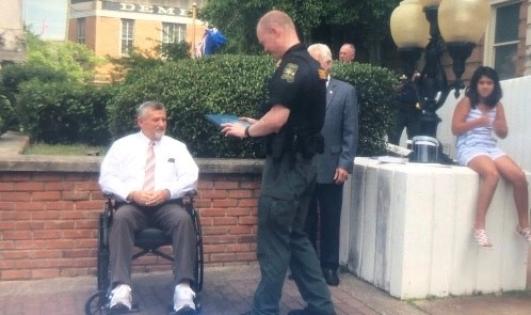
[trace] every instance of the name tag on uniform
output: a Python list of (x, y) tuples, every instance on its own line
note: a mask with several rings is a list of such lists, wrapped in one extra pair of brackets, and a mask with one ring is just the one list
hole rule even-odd
[(169, 158), (168, 161), (170, 163), (175, 163), (175, 159), (173, 158)]

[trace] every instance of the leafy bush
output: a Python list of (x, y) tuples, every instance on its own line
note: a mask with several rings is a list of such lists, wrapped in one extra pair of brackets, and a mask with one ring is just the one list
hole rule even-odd
[(42, 141), (48, 143), (71, 143), (104, 144), (109, 142), (110, 135), (108, 129), (106, 110), (106, 104), (111, 95), (111, 87), (98, 88), (93, 86), (70, 82), (45, 82), (38, 80), (31, 80), (21, 84), (17, 100), (16, 110), (23, 130), (29, 133), (32, 141)]
[(190, 49), (190, 44), (184, 41), (172, 43), (162, 45), (159, 49), (161, 52), (162, 57), (170, 61), (176, 61), (182, 59), (191, 58)]
[(178, 62), (168, 62), (134, 78), (126, 79), (127, 84), (121, 85), (109, 105), (110, 128), (115, 138), (135, 130), (135, 109), (138, 104), (146, 100), (157, 100), (163, 102), (168, 109), (168, 133), (185, 142), (195, 156), (222, 157), (255, 157), (256, 143), (249, 141), (242, 141), (222, 137), (217, 129), (203, 117), (208, 113), (234, 113), (238, 115), (256, 116), (256, 109), (265, 96), (264, 83), (274, 70), (273, 61), (269, 58), (253, 56), (218, 56), (199, 60), (182, 60)]
[(125, 84), (137, 77), (142, 77), (145, 72), (149, 72), (152, 69), (163, 64), (164, 61), (151, 55), (149, 51), (143, 51), (135, 48), (127, 57), (109, 58), (110, 63), (114, 66), (111, 75), (113, 81), (123, 81), (125, 77)]
[[(226, 55), (194, 60), (181, 60), (177, 62), (167, 62), (142, 73), (136, 72), (134, 77), (128, 77), (123, 85), (119, 87), (109, 104), (109, 113), (110, 129), (115, 138), (136, 130), (134, 119), (136, 106), (146, 100), (157, 100), (162, 102), (168, 107), (168, 133), (184, 141), (195, 156), (207, 157), (256, 157), (257, 147), (256, 142), (235, 140), (222, 137), (217, 129), (203, 118), (206, 113), (233, 113), (237, 115), (257, 117), (257, 109), (266, 96), (265, 83), (274, 70), (274, 61), (268, 57), (233, 55)], [(352, 83), (357, 87), (360, 104), (360, 136), (359, 155), (369, 155), (379, 153), (383, 148), (383, 140), (389, 121), (389, 110), (391, 106), (394, 80), (391, 71), (378, 67), (356, 63), (351, 65), (338, 65), (336, 69), (336, 77)]]
[(357, 155), (362, 156), (366, 156), (378, 154), (384, 152), (384, 139), (387, 131), (392, 121), (392, 111), (396, 97), (393, 87), (398, 84), (396, 75), (388, 69), (368, 64), (355, 63), (351, 64), (342, 64), (338, 63), (334, 65), (333, 73), (335, 78), (348, 82), (355, 86), (358, 95), (359, 117), (359, 142)]
[(38, 79), (44, 82), (57, 81), (67, 81), (67, 74), (65, 73), (44, 65), (14, 64), (9, 64), (2, 68), (0, 71), (1, 84), (4, 91), (13, 97), (12, 101), (14, 101), (14, 96), (19, 90), (19, 85), (24, 82), (34, 79)]
[(8, 98), (0, 92), (0, 135), (12, 127), (15, 120), (15, 117), (12, 105)]
[(113, 65), (113, 69), (111, 75), (113, 81), (121, 81), (125, 78), (126, 83), (138, 77), (142, 77), (143, 73), (151, 71), (152, 68), (163, 65), (167, 61), (177, 61), (183, 59), (191, 59), (190, 48), (190, 44), (184, 41), (180, 42), (159, 45), (153, 50), (134, 48), (132, 52), (128, 56), (114, 57), (109, 57), (109, 62)]
[(31, 67), (43, 67), (52, 69), (67, 76), (68, 80), (79, 82), (89, 82), (93, 80), (96, 65), (102, 61), (100, 58), (96, 57), (95, 53), (85, 45), (68, 41), (64, 42), (54, 42), (41, 40), (39, 37), (29, 32), (25, 32), (25, 38), (27, 45), (27, 57), (26, 64)]
[[(22, 85), (31, 80), (37, 80), (48, 84), (55, 82), (60, 86), (66, 86), (67, 82), (71, 82), (74, 87), (77, 87), (84, 83), (90, 82), (93, 78), (95, 66), (100, 61), (91, 50), (84, 45), (68, 42), (63, 43), (55, 42), (47, 42), (40, 39), (35, 35), (29, 32), (25, 32), (25, 41), (27, 45), (27, 58), (25, 62), (21, 64), (12, 64), (4, 66), (0, 70), (0, 93), (6, 97), (9, 102), (2, 101), (3, 107), (10, 103), (12, 107), (21, 108), (27, 107), (23, 114), (22, 120), (28, 121), (24, 115), (28, 112), (34, 114), (28, 104), (22, 104), (20, 107), (17, 103), (18, 98), (27, 98), (28, 89), (24, 92), (26, 95), (18, 95)], [(14, 115), (9, 116), (10, 112), (6, 109), (2, 108), (2, 116), (4, 128), (14, 128), (19, 129), (18, 122), (18, 117)], [(28, 84), (33, 87), (40, 88), (38, 83)], [(52, 97), (55, 92), (48, 89), (47, 93), (53, 93), (47, 96)], [(31, 123), (32, 130), (36, 131), (35, 124)], [(69, 134), (63, 137), (68, 138)], [(51, 126), (42, 126), (48, 128)]]

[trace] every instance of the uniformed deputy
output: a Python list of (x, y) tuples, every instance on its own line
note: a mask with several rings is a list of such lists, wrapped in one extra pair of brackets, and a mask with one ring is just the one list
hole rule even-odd
[(257, 37), (264, 50), (280, 61), (276, 70), (269, 84), (269, 94), (267, 112), (258, 120), (243, 118), (251, 124), (246, 128), (240, 124), (224, 124), (222, 131), (225, 135), (242, 138), (267, 136), (266, 157), (258, 206), (257, 254), (261, 272), (261, 279), (255, 294), (253, 310), (249, 314), (262, 315), (279, 314), (279, 302), (286, 273), (289, 266), (302, 296), (309, 305), (303, 310), (292, 310), (289, 315), (306, 314), (330, 315), (335, 313), (328, 288), (324, 280), (316, 254), (304, 230), (309, 201), (315, 184), (316, 173), (314, 155), (322, 151), (323, 141), (320, 131), (324, 123), (326, 94), (325, 82), (326, 76), (298, 39), (293, 22), (287, 14), (275, 10), (267, 13), (259, 21), (257, 27)]

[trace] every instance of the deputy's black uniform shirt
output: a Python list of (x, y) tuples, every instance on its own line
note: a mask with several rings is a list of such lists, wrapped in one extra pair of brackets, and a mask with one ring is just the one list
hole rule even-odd
[(269, 96), (267, 109), (269, 110), (273, 105), (281, 105), (290, 109), (290, 115), (286, 124), (279, 134), (287, 130), (294, 133), (303, 138), (307, 138), (319, 135), (324, 122), (326, 106), (326, 75), (317, 62), (309, 54), (305, 46), (301, 44), (297, 44), (289, 49), (284, 55), (281, 60), (278, 67), (269, 83)]

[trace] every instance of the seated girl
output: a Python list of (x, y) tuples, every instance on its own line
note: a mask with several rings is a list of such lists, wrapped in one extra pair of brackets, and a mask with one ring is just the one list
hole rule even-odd
[(521, 168), (497, 146), (497, 138), (504, 138), (509, 134), (503, 106), (500, 102), (502, 92), (498, 76), (494, 69), (487, 67), (479, 67), (474, 73), (464, 98), (459, 102), (455, 109), (452, 122), (452, 133), (457, 136), (457, 159), (460, 164), (471, 168), (480, 175), (480, 184), (476, 207), (476, 212), (473, 235), (478, 245), (482, 247), (493, 247), (485, 230), (486, 213), (496, 188), (500, 176), (512, 184), (514, 199), (518, 214), (518, 223), (516, 230), (527, 242), (531, 242), (531, 231), (529, 227), (528, 208), (528, 192), (526, 178)]

